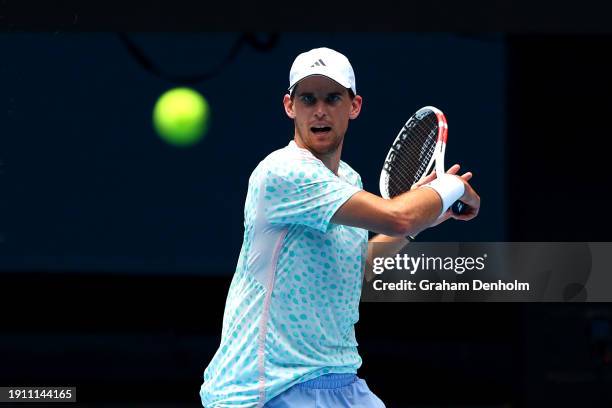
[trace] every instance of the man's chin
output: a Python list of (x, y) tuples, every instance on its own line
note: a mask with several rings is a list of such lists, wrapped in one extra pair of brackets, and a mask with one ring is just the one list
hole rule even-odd
[(314, 138), (311, 145), (313, 150), (319, 154), (327, 154), (335, 152), (339, 147), (341, 143), (334, 139), (324, 140), (318, 140)]
[(339, 148), (339, 143), (322, 143), (318, 144), (314, 144), (313, 149), (317, 154), (326, 155), (333, 153)]

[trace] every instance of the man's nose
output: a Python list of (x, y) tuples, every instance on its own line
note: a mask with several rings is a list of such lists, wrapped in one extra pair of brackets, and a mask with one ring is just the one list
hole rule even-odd
[(317, 118), (321, 118), (325, 116), (326, 116), (326, 112), (325, 105), (323, 102), (318, 102), (315, 107), (315, 109), (314, 113)]

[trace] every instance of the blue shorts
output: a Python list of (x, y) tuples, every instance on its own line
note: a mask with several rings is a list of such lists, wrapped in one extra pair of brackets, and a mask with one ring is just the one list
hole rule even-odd
[(275, 397), (265, 404), (264, 408), (385, 408), (384, 403), (373, 393), (369, 389), (365, 381), (354, 374), (327, 374), (311, 380), (297, 384)]

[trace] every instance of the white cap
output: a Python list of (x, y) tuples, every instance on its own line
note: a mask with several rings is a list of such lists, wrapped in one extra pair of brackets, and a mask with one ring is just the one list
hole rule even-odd
[(291, 92), (293, 87), (300, 81), (305, 78), (312, 75), (323, 75), (333, 80), (346, 88), (350, 88), (354, 94), (357, 94), (356, 90), (355, 77), (353, 69), (348, 59), (342, 54), (334, 50), (324, 47), (310, 50), (310, 51), (302, 53), (296, 57), (291, 68), (289, 76), (289, 86), (288, 91)]

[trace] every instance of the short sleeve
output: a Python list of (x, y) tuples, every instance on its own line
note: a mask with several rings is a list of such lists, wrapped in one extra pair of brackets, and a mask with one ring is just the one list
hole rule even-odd
[(326, 233), (331, 219), (340, 206), (361, 189), (337, 176), (326, 167), (321, 161), (314, 160), (300, 160), (282, 165), (278, 164), (269, 169), (264, 179), (264, 200), (265, 214), (269, 223), (274, 225), (299, 224), (313, 228)]

